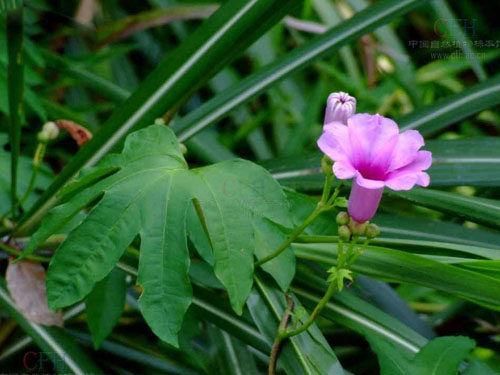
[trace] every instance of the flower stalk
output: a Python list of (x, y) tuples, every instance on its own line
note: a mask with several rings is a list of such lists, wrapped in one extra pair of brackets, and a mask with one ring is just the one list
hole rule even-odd
[(303, 232), (320, 214), (335, 207), (335, 201), (340, 192), (341, 182), (336, 187), (333, 194), (330, 197), (330, 194), (333, 182), (333, 175), (330, 168), (330, 172), (326, 173), (322, 196), (316, 207), (304, 221), (301, 225), (297, 226), (287, 237), (279, 247), (272, 253), (256, 262), (255, 267), (260, 266), (268, 262), (277, 257), (287, 249)]

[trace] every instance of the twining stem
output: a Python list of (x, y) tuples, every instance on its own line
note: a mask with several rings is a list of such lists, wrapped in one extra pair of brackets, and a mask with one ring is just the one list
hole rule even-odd
[[(277, 358), (283, 341), (299, 334), (307, 330), (315, 321), (335, 292), (341, 290), (344, 276), (341, 276), (340, 271), (348, 269), (361, 253), (363, 249), (368, 245), (370, 239), (366, 238), (360, 249), (356, 251), (355, 247), (358, 240), (358, 236), (354, 235), (351, 240), (347, 251), (345, 251), (343, 241), (338, 238), (338, 246), (337, 263), (335, 268), (337, 273), (337, 277), (342, 277), (340, 284), (338, 278), (334, 278), (329, 282), (327, 290), (305, 322), (300, 325), (300, 327), (290, 330), (286, 330), (286, 325), (280, 324), (272, 349), (269, 367), (269, 375), (274, 374)], [(289, 320), (290, 311), (286, 310), (281, 322)]]
[[(278, 357), (281, 347), (281, 341), (284, 339), (278, 334), (276, 337), (272, 347), (268, 369), (268, 375), (274, 375), (276, 372), (277, 361)], [(286, 330), (294, 305), (293, 299), (287, 294), (286, 297), (287, 302), (287, 306), (284, 313), (279, 325), (278, 332), (283, 332)]]
[(293, 330), (284, 330), (278, 333), (278, 338), (280, 338), (280, 341), (291, 337), (299, 334), (307, 330), (315, 321), (317, 317), (321, 312), (336, 291), (337, 287), (337, 283), (333, 280), (329, 285), (327, 290), (325, 294), (318, 303), (309, 317), (301, 326)]
[(328, 210), (334, 207), (334, 203), (340, 191), (341, 183), (338, 184), (332, 196), (328, 199), (331, 190), (332, 180), (332, 174), (326, 175), (322, 197), (316, 207), (304, 221), (304, 222), (293, 230), (279, 247), (272, 253), (256, 262), (255, 266), (257, 267), (273, 259), (278, 256), (287, 249), (296, 238), (301, 235), (304, 230), (323, 212)]

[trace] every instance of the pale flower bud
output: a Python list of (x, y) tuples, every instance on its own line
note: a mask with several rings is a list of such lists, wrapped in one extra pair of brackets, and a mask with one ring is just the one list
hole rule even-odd
[(369, 223), (366, 228), (365, 232), (365, 236), (369, 239), (371, 239), (375, 238), (380, 235), (381, 232), (379, 227), (375, 224), (371, 223)]
[(350, 241), (351, 236), (352, 232), (351, 231), (347, 225), (343, 225), (338, 228), (338, 233), (339, 239), (345, 242)]
[(346, 225), (349, 223), (350, 219), (350, 218), (347, 212), (339, 212), (336, 217), (336, 221), (338, 225)]
[(356, 113), (356, 99), (348, 94), (344, 92), (338, 92), (330, 94), (327, 100), (327, 106), (325, 112), (324, 123), (325, 125), (332, 122), (337, 121), (347, 125), (347, 119), (351, 116)]
[(57, 125), (53, 122), (48, 122), (43, 125), (42, 129), (38, 134), (38, 140), (45, 143), (49, 141), (53, 140), (57, 138), (59, 134), (59, 129)]

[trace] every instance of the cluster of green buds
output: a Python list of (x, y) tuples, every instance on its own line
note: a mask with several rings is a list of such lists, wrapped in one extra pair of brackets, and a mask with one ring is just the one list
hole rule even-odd
[(351, 237), (354, 236), (359, 237), (363, 236), (369, 239), (373, 239), (380, 235), (380, 228), (375, 224), (369, 222), (359, 223), (354, 220), (350, 217), (348, 213), (343, 211), (338, 213), (336, 217), (336, 221), (338, 225), (338, 235), (341, 240), (345, 242), (350, 241)]

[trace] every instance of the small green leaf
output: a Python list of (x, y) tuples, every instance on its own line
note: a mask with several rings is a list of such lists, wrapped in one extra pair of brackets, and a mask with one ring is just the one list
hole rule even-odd
[(337, 197), (334, 202), (334, 206), (338, 207), (339, 208), (347, 208), (348, 204), (348, 202), (347, 198), (343, 197)]
[(123, 312), (125, 301), (126, 289), (125, 272), (116, 268), (102, 280), (96, 284), (86, 299), (86, 307), (87, 321), (95, 348), (99, 348), (104, 339), (109, 335)]
[(347, 269), (338, 269), (337, 271), (336, 267), (333, 267), (328, 270), (329, 276), (327, 280), (330, 283), (336, 282), (337, 284), (337, 289), (338, 291), (342, 291), (344, 284), (344, 280), (347, 279), (351, 281), (353, 281), (352, 273), (353, 272)]

